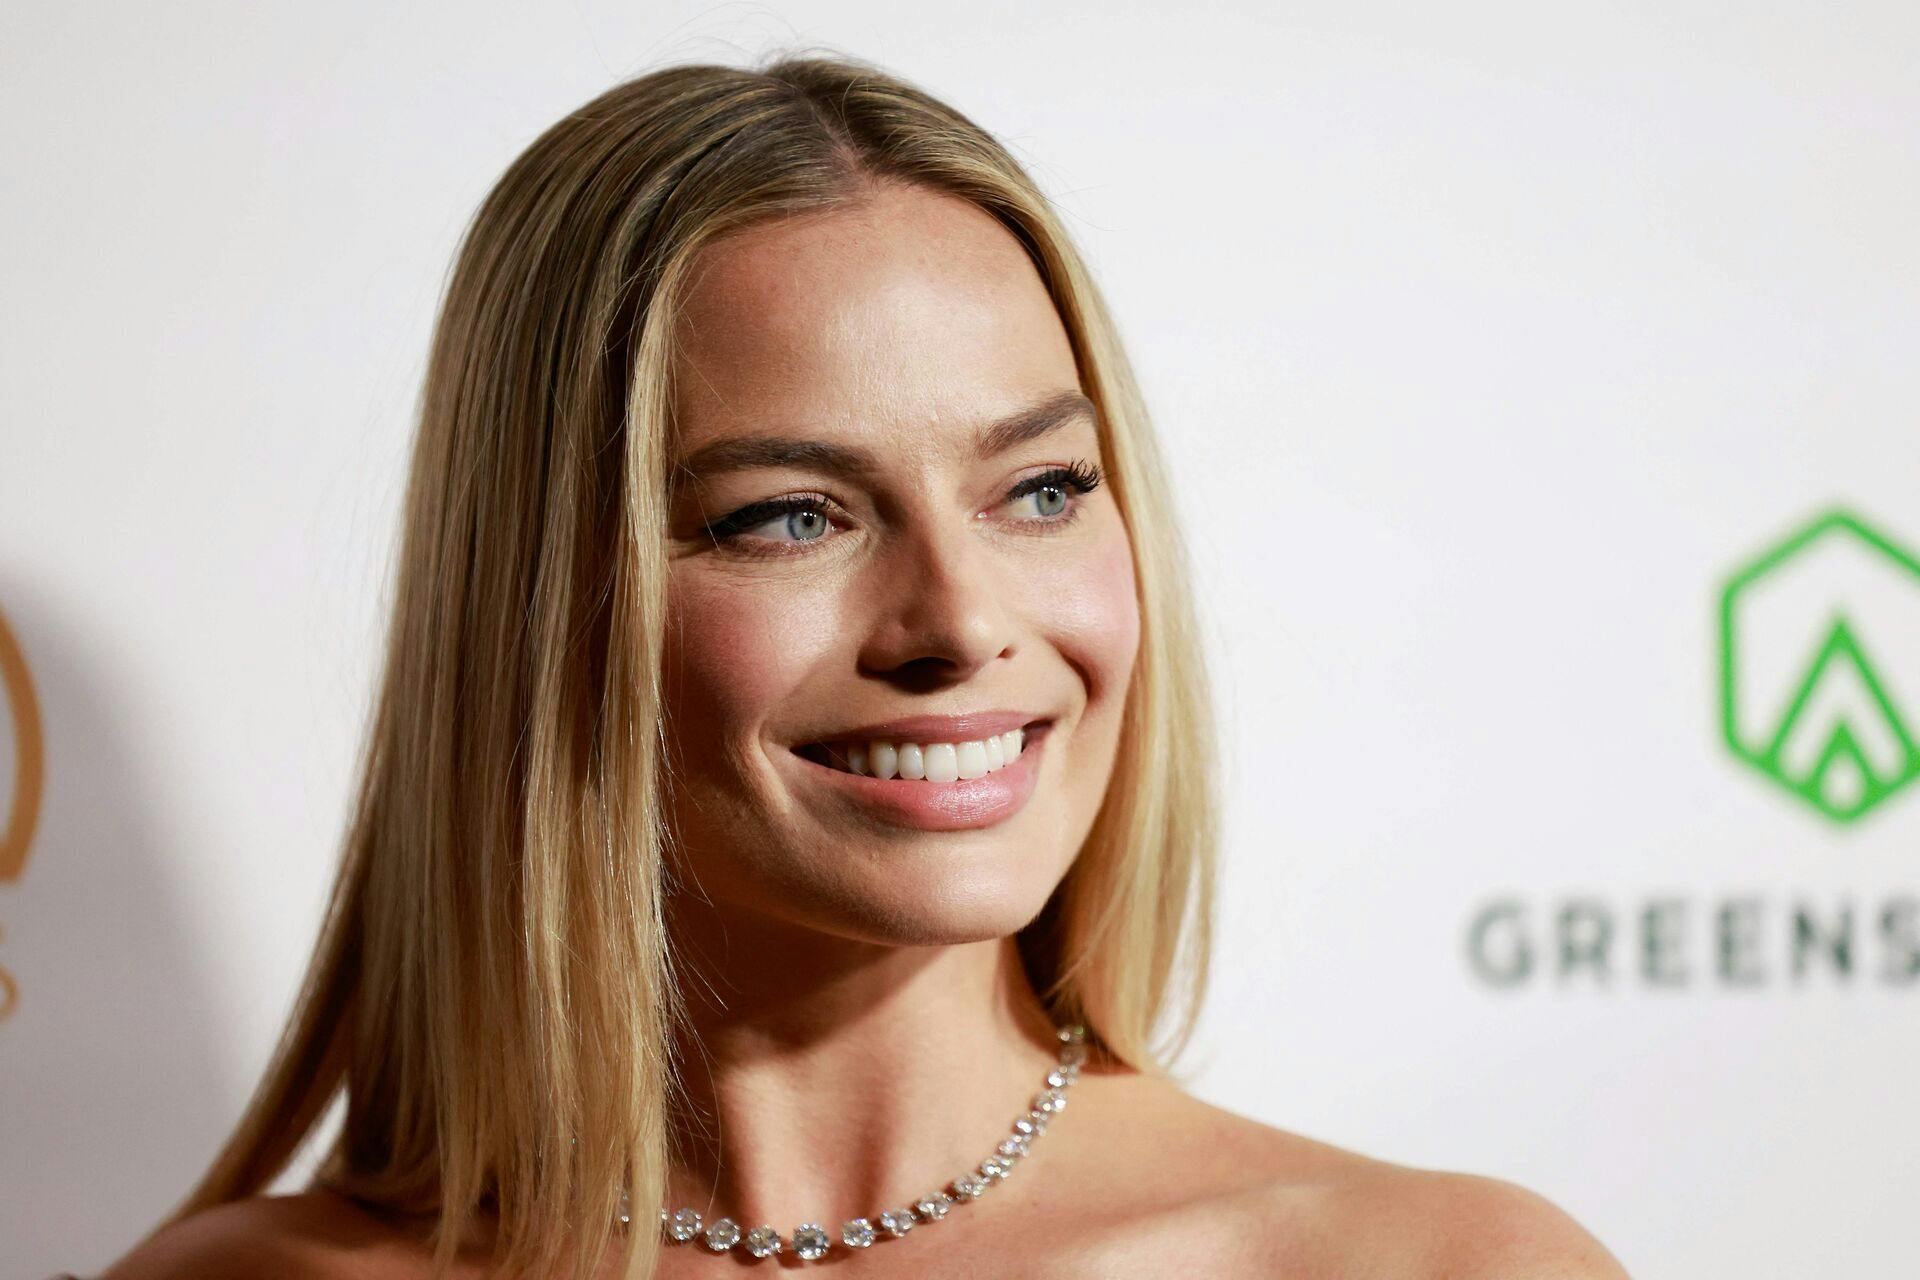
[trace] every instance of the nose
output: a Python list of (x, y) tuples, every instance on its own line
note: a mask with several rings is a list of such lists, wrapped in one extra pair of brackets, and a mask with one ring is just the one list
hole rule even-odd
[(872, 624), (861, 652), (861, 666), (865, 672), (897, 679), (909, 677), (932, 683), (955, 683), (971, 677), (996, 658), (1011, 653), (1016, 629), (1004, 584), (1005, 574), (979, 533), (950, 517), (940, 520), (915, 518), (911, 527), (900, 529), (874, 566)]

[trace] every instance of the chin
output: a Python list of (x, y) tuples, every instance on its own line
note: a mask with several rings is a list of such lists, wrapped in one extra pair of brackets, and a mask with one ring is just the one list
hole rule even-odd
[(903, 946), (949, 946), (1001, 938), (1017, 933), (1039, 914), (1058, 882), (1058, 876), (1035, 876), (1032, 863), (992, 875), (976, 867), (951, 868), (941, 872), (893, 872), (881, 888), (866, 880), (857, 886), (824, 888), (809, 911), (792, 909), (799, 904), (789, 901), (789, 918), (833, 934), (880, 945)]

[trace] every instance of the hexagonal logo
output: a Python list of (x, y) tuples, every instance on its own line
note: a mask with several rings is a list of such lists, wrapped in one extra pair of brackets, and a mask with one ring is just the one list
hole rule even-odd
[(1735, 757), (1837, 824), (1854, 823), (1920, 777), (1920, 750), (1914, 732), (1920, 712), (1920, 558), (1847, 511), (1835, 510), (1810, 521), (1733, 574), (1721, 593), (1719, 615), (1722, 732)]

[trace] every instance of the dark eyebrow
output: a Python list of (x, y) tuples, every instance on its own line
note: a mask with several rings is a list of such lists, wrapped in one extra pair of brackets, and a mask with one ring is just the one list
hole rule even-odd
[[(857, 446), (780, 436), (751, 436), (723, 439), (697, 449), (672, 468), (675, 485), (691, 478), (705, 478), (724, 471), (766, 467), (793, 466), (846, 476), (866, 475), (877, 469), (871, 453)], [(1099, 416), (1095, 404), (1078, 389), (1055, 392), (1002, 418), (984, 425), (975, 437), (976, 456), (986, 459), (1038, 438), (1080, 417), (1098, 424)]]
[(1057, 392), (982, 428), (976, 439), (976, 456), (983, 459), (992, 457), (1050, 432), (1077, 418), (1083, 417), (1098, 426), (1098, 414), (1094, 403), (1076, 388)]

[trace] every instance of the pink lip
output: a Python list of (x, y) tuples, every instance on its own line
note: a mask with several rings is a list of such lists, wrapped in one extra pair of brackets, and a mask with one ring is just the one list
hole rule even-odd
[(872, 741), (930, 743), (976, 741), (1049, 718), (1040, 713), (1008, 709), (1001, 709), (955, 716), (918, 715), (831, 732), (796, 745), (858, 741)]
[[(950, 831), (987, 827), (1006, 820), (1023, 809), (1036, 786), (1040, 752), (1052, 726), (1048, 723), (1025, 733), (1020, 757), (1012, 764), (978, 779), (935, 784), (920, 780), (882, 779), (845, 772), (793, 752), (787, 753), (821, 786), (837, 793), (841, 799), (892, 825), (932, 831)], [(971, 741), (1000, 730), (974, 728), (970, 735), (951, 739), (931, 734), (924, 741)], [(906, 741), (918, 740), (907, 734), (899, 735)], [(915, 726), (914, 720), (893, 723)], [(1006, 728), (1021, 727), (1019, 722), (1006, 724)], [(885, 732), (873, 735), (885, 741)]]

